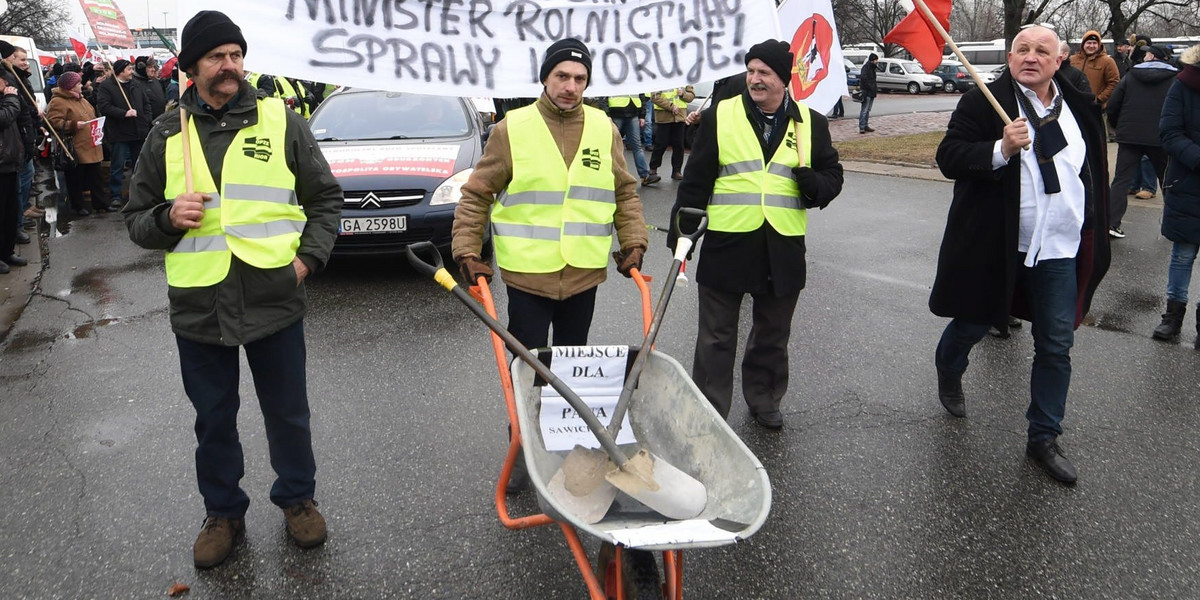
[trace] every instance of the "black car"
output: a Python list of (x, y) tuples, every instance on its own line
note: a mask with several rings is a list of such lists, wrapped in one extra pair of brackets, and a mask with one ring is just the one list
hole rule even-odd
[(965, 92), (977, 86), (974, 81), (970, 76), (965, 66), (957, 63), (939, 65), (932, 73), (939, 76), (943, 79), (942, 90), (947, 93), (958, 92)]
[(327, 98), (312, 116), (309, 125), (332, 171), (344, 190), (345, 199), (333, 255), (392, 254), (402, 252), (407, 245), (428, 240), (448, 254), (454, 213), (464, 184), (481, 156), (486, 133), (477, 111), (464, 97), (433, 96), (360, 89), (343, 89)]

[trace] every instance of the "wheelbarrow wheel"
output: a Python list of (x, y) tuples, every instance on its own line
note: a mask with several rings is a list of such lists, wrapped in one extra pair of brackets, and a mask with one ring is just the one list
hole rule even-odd
[[(664, 596), (659, 569), (653, 552), (625, 549), (622, 552), (622, 581), (624, 589), (624, 597), (628, 600), (662, 600)], [(613, 600), (617, 598), (617, 577), (615, 556), (616, 550), (615, 546), (603, 541), (597, 557), (597, 576), (604, 587), (606, 598)]]

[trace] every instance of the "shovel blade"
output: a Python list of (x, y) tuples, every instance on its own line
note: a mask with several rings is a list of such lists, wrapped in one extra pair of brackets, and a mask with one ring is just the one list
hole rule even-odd
[(573, 518), (588, 524), (595, 524), (604, 518), (614, 501), (618, 490), (612, 485), (603, 480), (589, 493), (582, 495), (577, 495), (569, 490), (566, 482), (567, 476), (564, 470), (560, 468), (546, 485), (549, 495)]
[(669, 519), (682, 520), (694, 518), (703, 512), (707, 503), (707, 492), (704, 484), (643, 448), (622, 467), (612, 465), (606, 475), (606, 480), (618, 489)]

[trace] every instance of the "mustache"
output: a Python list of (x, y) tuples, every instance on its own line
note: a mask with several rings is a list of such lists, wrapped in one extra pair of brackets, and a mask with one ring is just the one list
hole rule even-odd
[(222, 71), (216, 75), (213, 79), (211, 83), (216, 84), (223, 82), (227, 80), (231, 80), (236, 81), (242, 79), (236, 72), (230, 71)]
[(749, 89), (757, 91), (765, 91), (769, 88), (764, 84), (757, 83), (749, 85)]

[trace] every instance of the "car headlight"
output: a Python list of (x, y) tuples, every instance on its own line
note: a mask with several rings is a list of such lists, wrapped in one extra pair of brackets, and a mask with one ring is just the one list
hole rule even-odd
[(468, 168), (455, 174), (441, 183), (434, 191), (431, 197), (430, 205), (433, 206), (458, 203), (461, 198), (461, 186), (466, 183), (473, 171), (473, 168)]

